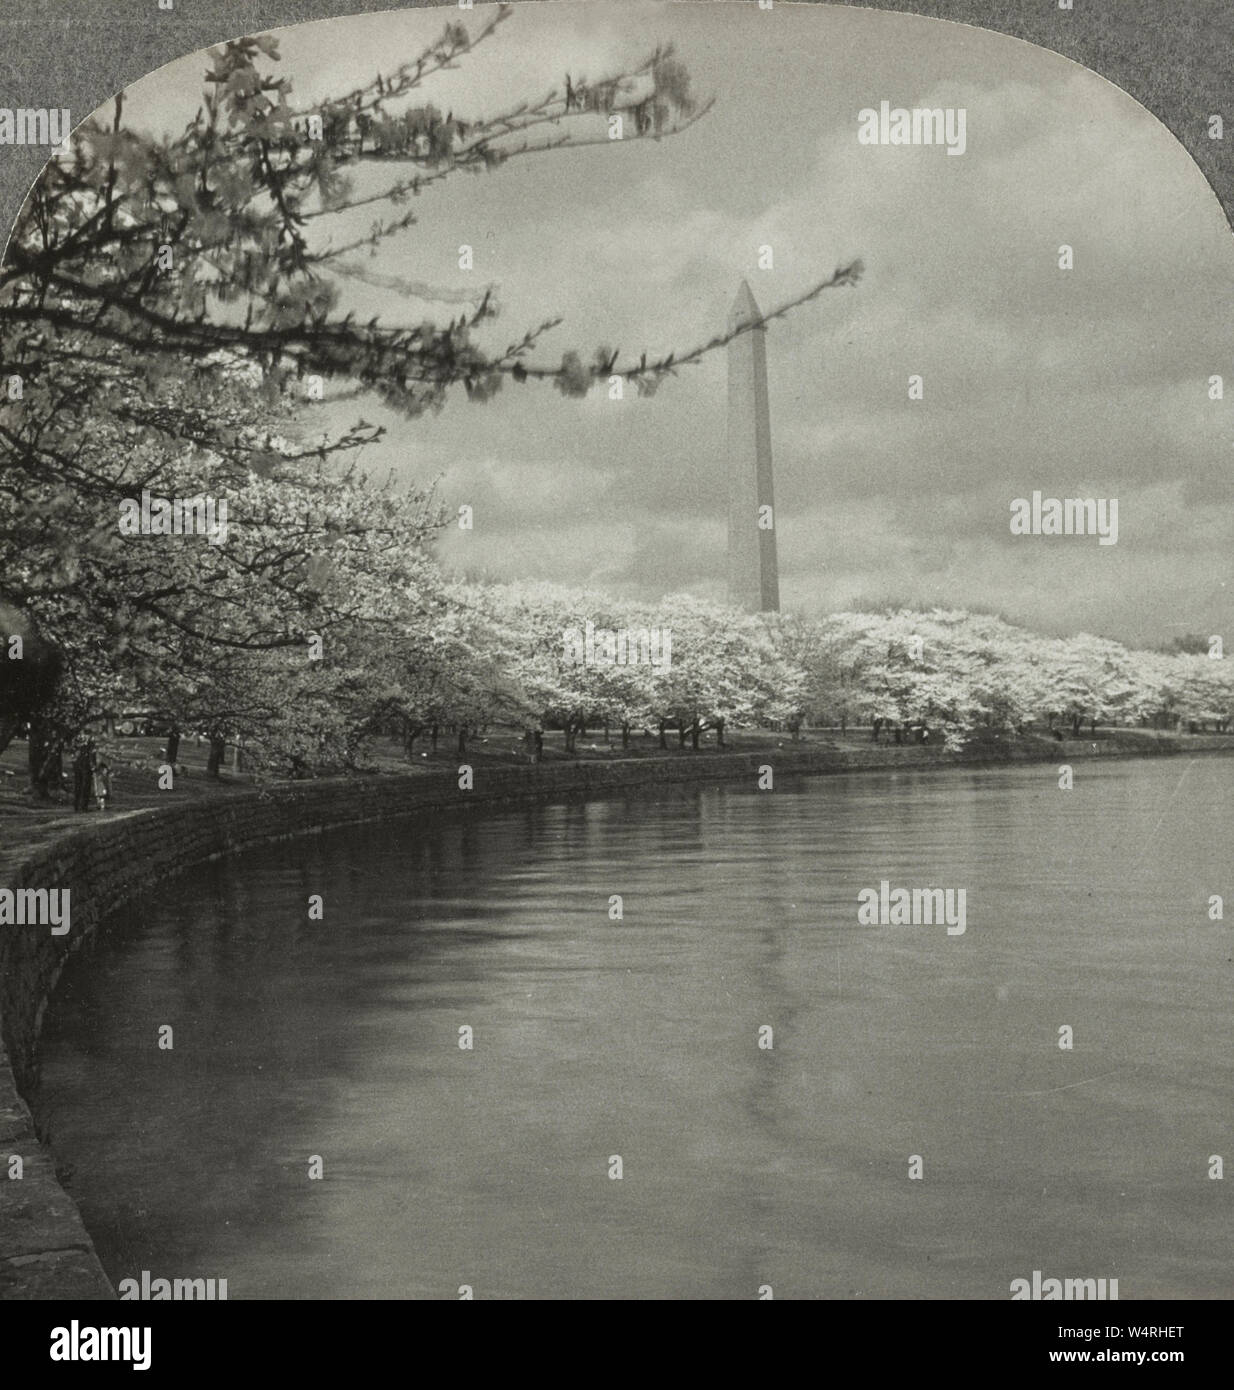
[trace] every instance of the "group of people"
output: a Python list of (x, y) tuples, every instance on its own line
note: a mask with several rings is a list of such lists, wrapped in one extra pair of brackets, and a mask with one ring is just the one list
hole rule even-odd
[(79, 811), (89, 810), (93, 800), (100, 811), (104, 811), (111, 794), (111, 769), (106, 757), (97, 749), (93, 739), (85, 738), (78, 743), (73, 763), (74, 810)]

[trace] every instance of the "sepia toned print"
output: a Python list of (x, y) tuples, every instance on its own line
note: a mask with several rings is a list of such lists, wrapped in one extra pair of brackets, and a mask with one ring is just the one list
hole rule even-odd
[[(49, 161), (24, 204), (0, 265), (0, 1010), (7, 1061), (0, 1185), (23, 1195), (0, 1213), (0, 1297), (192, 1302), (367, 1299), (1176, 1301), (1230, 1296), (1229, 1223), (1219, 1202), (1234, 1059), (1224, 912), (1232, 821), (1228, 450), (1230, 231), (1214, 192), (1174, 135), (1115, 85), (1051, 52), (965, 25), (838, 6), (602, 2), (357, 14), (233, 39), (154, 71), (74, 126), (46, 104)], [(139, 1329), (63, 1324), (52, 1360), (158, 1361)]]

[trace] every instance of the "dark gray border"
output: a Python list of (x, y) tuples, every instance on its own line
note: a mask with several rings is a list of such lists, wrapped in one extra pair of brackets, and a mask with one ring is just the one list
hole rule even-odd
[[(1234, 0), (1074, 0), (1071, 11), (1059, 9), (1059, 0), (867, 0), (864, 8), (904, 11), (967, 23), (1022, 38), (1076, 60), (1116, 83), (1162, 120), (1188, 150), (1218, 194), (1228, 219), (1234, 224)], [(405, 6), (370, 0), (175, 0), (173, 11), (159, 10), (157, 0), (59, 0), (50, 7), (32, 0), (8, 0), (0, 22), (0, 107), (67, 107), (79, 121), (128, 84), (169, 61), (228, 38), (303, 21), (364, 12), (443, 5), (443, 0), (413, 0)], [(0, 243), (6, 238), (21, 203), (45, 161), (45, 150), (0, 146)], [(1221, 114), (1229, 129), (1222, 141), (1208, 138), (1211, 114)]]

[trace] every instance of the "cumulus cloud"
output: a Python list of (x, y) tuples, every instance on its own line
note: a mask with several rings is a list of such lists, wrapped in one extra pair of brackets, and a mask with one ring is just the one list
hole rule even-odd
[[(1214, 195), (1173, 135), (1115, 86), (1056, 55), (980, 29), (886, 12), (828, 7), (561, 4), (521, 7), (493, 42), (427, 96), (460, 112), (491, 111), (560, 83), (565, 72), (598, 74), (671, 39), (715, 110), (680, 138), (541, 155), (425, 193), (415, 204), (419, 223), (372, 259), (376, 273), (457, 286), (459, 244), (475, 247), (477, 280), (499, 283), (502, 318), (490, 336), (501, 347), (549, 315), (566, 320), (542, 345), (541, 361), (605, 345), (632, 354), (688, 348), (721, 328), (741, 277), (770, 308), (859, 254), (869, 270), (858, 290), (826, 295), (769, 330), (768, 353), (784, 602), (814, 610), (881, 597), (998, 608), (1048, 630), (1094, 629), (1129, 640), (1161, 640), (1180, 630), (1234, 631), (1225, 569), (1230, 548), (1227, 404), (1208, 400), (1208, 377), (1229, 367), (1230, 288), (1234, 246)], [(439, 415), (408, 424), (371, 409), (391, 430), (370, 461), (417, 481), (439, 476), (446, 500), (477, 507), (476, 531), (447, 537), (442, 558), (459, 567), (656, 594), (682, 587), (720, 597), (724, 571), (724, 361), (718, 356), (668, 382), (653, 400), (567, 400), (545, 387), (511, 385), (481, 409), (455, 398)], [(363, 80), (437, 31), (440, 13), (407, 10), (282, 30), (286, 69), (306, 95)], [(1008, 503), (1033, 491), (1120, 498), (1119, 545), (1011, 538)], [(967, 152), (859, 145), (856, 114), (881, 102), (967, 109)], [(348, 303), (395, 323), (450, 311), (351, 284)], [(165, 104), (185, 83), (168, 70), (158, 76)], [(925, 378), (924, 401), (907, 399), (912, 373)], [(773, 247), (774, 270), (756, 269), (760, 246)], [(1073, 247), (1075, 269), (1059, 270), (1060, 246)], [(335, 235), (362, 232), (367, 212)]]

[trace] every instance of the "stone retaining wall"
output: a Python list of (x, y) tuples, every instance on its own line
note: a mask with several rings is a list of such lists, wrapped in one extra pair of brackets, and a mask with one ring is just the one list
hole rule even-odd
[[(428, 810), (465, 812), (497, 803), (600, 794), (639, 786), (756, 780), (761, 765), (771, 764), (777, 775), (966, 765), (1029, 760), (1062, 761), (1100, 754), (1127, 756), (1128, 747), (1113, 743), (1068, 742), (987, 749), (981, 758), (956, 758), (926, 746), (875, 746), (857, 751), (787, 743), (774, 753), (717, 753), (527, 766), (478, 766), (471, 791), (460, 790), (456, 771), (434, 771), (281, 784), (173, 806), (85, 817), (82, 826), (33, 851), (3, 888), (70, 889), (71, 930), (55, 938), (47, 927), (0, 927), (0, 1299), (115, 1298), (74, 1205), (57, 1181), (51, 1155), (38, 1139), (30, 1112), (19, 1094), (32, 1080), (41, 1019), (65, 962), (112, 912), (142, 889), (203, 861), (271, 841)], [(1178, 753), (1177, 739), (1145, 740), (1143, 753)], [(7, 1177), (10, 1155), (21, 1156), (25, 1172), (19, 1182)], [(1187, 745), (1225, 747), (1225, 740), (1196, 740)]]

